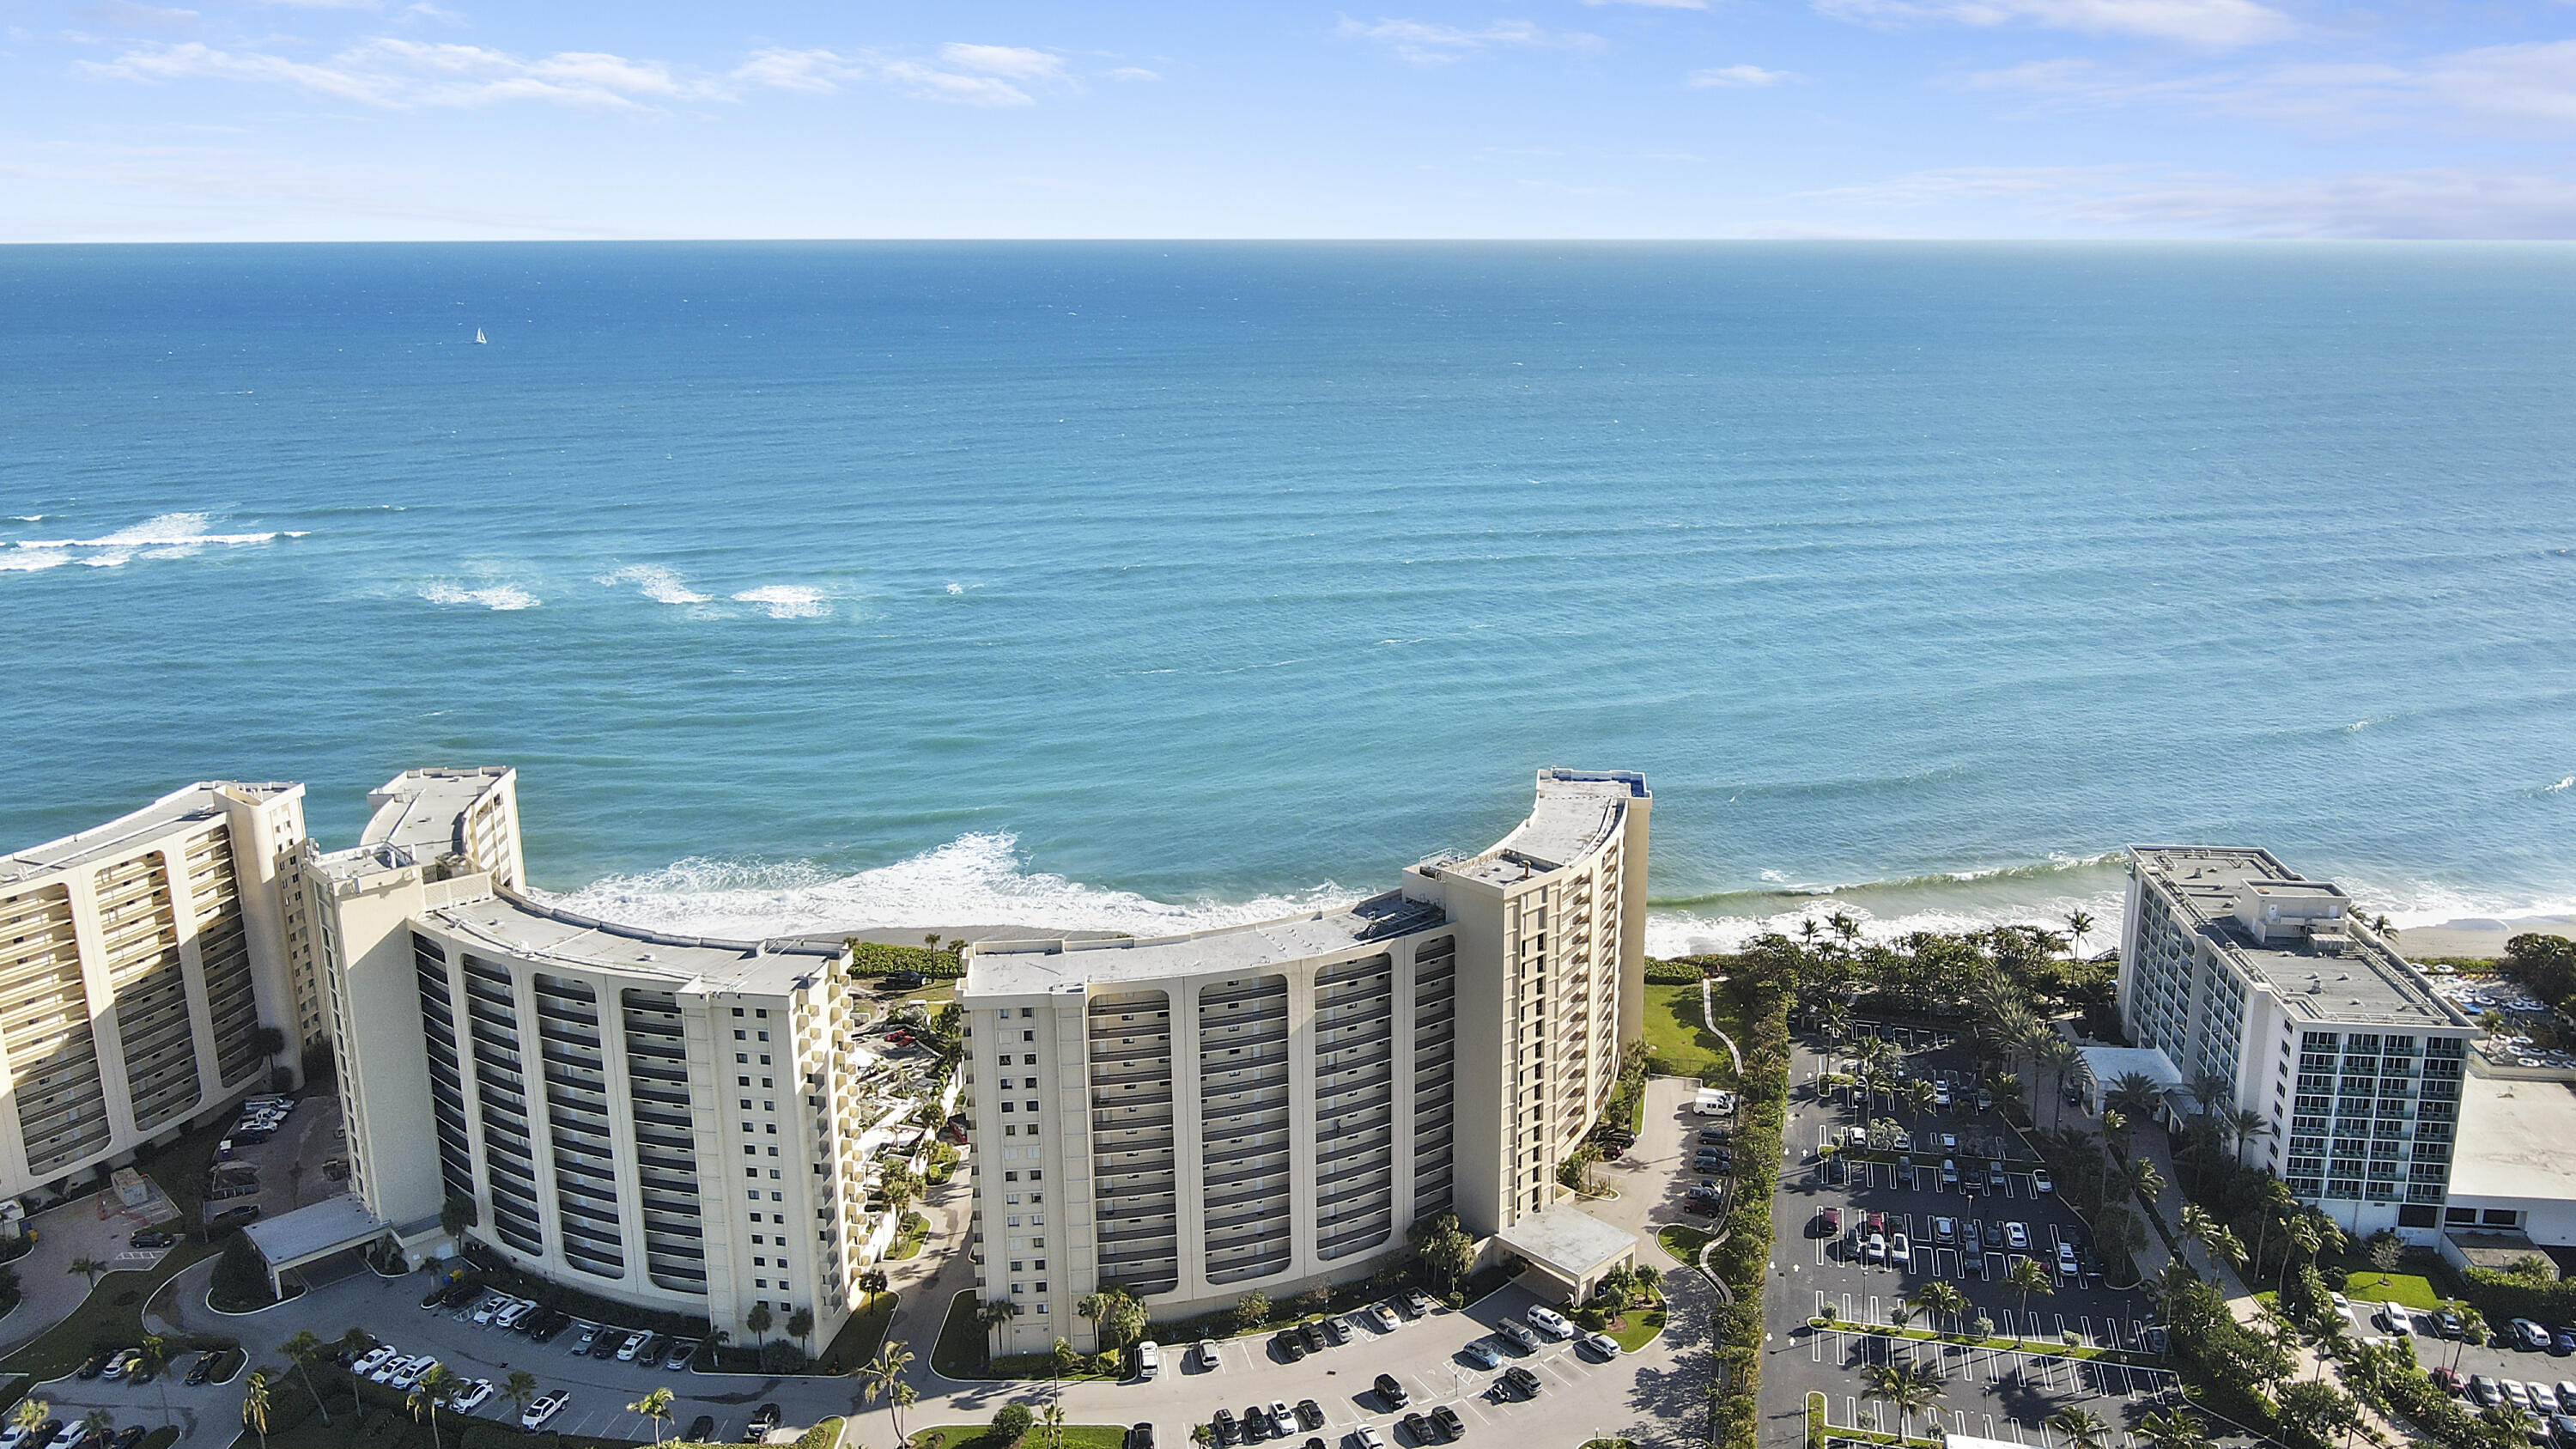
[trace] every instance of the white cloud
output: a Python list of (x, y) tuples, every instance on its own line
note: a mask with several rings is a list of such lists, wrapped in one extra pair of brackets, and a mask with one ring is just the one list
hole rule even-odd
[(2088, 59), (2068, 58), (2040, 61), (1968, 75), (1962, 83), (1972, 89), (2019, 92), (2064, 105), (2109, 106), (2168, 104), (2201, 111), (2266, 120), (2319, 132), (2348, 133), (2427, 124), (2428, 116), (2446, 116), (2453, 126), (2490, 127), (2520, 137), (2537, 125), (2576, 126), (2576, 40), (2477, 48), (2405, 62), (2315, 63), (2171, 75), (2115, 70)]
[(1002, 78), (985, 75), (962, 75), (908, 60), (889, 62), (880, 67), (879, 76), (919, 98), (988, 107), (1016, 107), (1034, 105), (1034, 97)]
[(1706, 0), (1581, 0), (1585, 5), (1596, 7), (1611, 4), (1626, 4), (1649, 8), (1693, 10), (1704, 10), (1708, 8)]
[(130, 0), (98, 0), (77, 12), (81, 17), (121, 29), (183, 32), (193, 29), (200, 17), (198, 11), (140, 4)]
[(564, 52), (529, 59), (482, 47), (381, 38), (355, 45), (323, 61), (307, 62), (257, 50), (225, 50), (195, 42), (137, 47), (107, 62), (81, 62), (84, 71), (97, 77), (145, 82), (206, 78), (286, 86), (325, 96), (389, 109), (474, 106), (512, 100), (535, 100), (598, 108), (634, 108), (646, 99), (672, 99), (706, 93), (703, 86), (677, 78), (666, 65), (595, 52)]
[(1477, 51), (1498, 48), (1545, 48), (1594, 49), (1603, 46), (1600, 37), (1581, 32), (1547, 32), (1529, 21), (1499, 20), (1477, 30), (1406, 19), (1382, 19), (1367, 24), (1345, 17), (1336, 29), (1342, 36), (1374, 40), (1389, 46), (1402, 58), (1417, 65), (1447, 64)]
[(1966, 167), (1916, 172), (1865, 185), (1806, 193), (1881, 211), (1963, 201), (2019, 200), (2030, 214), (2115, 232), (2163, 236), (2186, 235), (2279, 239), (2557, 239), (2576, 234), (2576, 178), (2561, 174), (2444, 168), (2254, 179), (2130, 166)]
[(1819, 13), (1842, 19), (1881, 24), (1948, 22), (1981, 27), (2021, 23), (2093, 34), (2118, 34), (2221, 49), (2286, 38), (2298, 28), (2286, 14), (2253, 0), (1813, 0)]
[(1128, 66), (1116, 68), (1109, 72), (1111, 78), (1124, 81), (1152, 81), (1161, 79), (1161, 74), (1148, 68)]
[(1031, 48), (957, 43), (947, 43), (938, 48), (941, 59), (958, 69), (1020, 80), (1058, 79), (1063, 73), (1063, 63), (1057, 56)]
[(874, 72), (870, 63), (862, 57), (845, 57), (827, 49), (768, 48), (755, 52), (730, 73), (730, 79), (768, 88), (826, 94), (839, 89), (843, 84), (865, 80)]
[(1686, 78), (1686, 85), (1692, 88), (1762, 88), (1800, 79), (1795, 73), (1778, 70), (1770, 70), (1747, 63), (1733, 66), (1695, 70)]

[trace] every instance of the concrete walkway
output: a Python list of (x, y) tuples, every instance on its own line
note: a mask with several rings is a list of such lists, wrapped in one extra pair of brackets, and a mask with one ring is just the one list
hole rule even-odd
[(1700, 985), (1702, 1000), (1704, 1025), (1711, 1034), (1717, 1036), (1726, 1047), (1731, 1059), (1738, 1083), (1742, 1082), (1744, 1070), (1739, 1049), (1730, 1036), (1717, 1026), (1713, 1005), (1712, 981), (1703, 975)]

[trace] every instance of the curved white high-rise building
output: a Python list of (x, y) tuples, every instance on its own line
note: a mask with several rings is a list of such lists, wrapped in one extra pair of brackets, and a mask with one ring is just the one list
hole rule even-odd
[(1622, 1043), (1640, 1033), (1649, 792), (1636, 773), (1542, 770), (1530, 818), (1488, 851), (1411, 866), (1398, 889), (1339, 910), (1170, 938), (980, 942), (968, 948), (959, 1000), (967, 1013), (981, 1292), (1020, 1309), (996, 1339), (1001, 1353), (1089, 1339), (1076, 1302), (1104, 1283), (1135, 1291), (1158, 1317), (1182, 1317), (1259, 1290), (1274, 1296), (1357, 1275), (1405, 1245), (1408, 1226), (1446, 1207), (1483, 1238), (1558, 1203), (1557, 1167), (1581, 1142), (1615, 1083)]

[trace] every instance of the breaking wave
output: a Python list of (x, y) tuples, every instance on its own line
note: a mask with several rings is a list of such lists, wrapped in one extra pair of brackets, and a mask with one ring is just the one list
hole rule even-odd
[[(115, 568), (139, 558), (154, 560), (187, 558), (211, 548), (235, 548), (265, 544), (281, 538), (304, 537), (305, 532), (276, 530), (245, 533), (211, 533), (211, 515), (201, 512), (163, 514), (95, 538), (25, 539), (0, 547), (0, 571), (37, 571), (76, 561), (90, 567)], [(35, 522), (46, 515), (22, 516), (18, 521)]]
[(801, 586), (770, 585), (746, 590), (731, 595), (733, 601), (760, 605), (771, 619), (788, 619), (820, 617), (829, 612), (829, 606), (820, 590)]
[(674, 570), (659, 566), (633, 566), (619, 569), (599, 579), (605, 585), (632, 584), (642, 596), (655, 602), (676, 605), (693, 605), (710, 602), (710, 596), (689, 589)]
[(471, 604), (497, 611), (516, 611), (539, 607), (543, 601), (518, 585), (503, 584), (477, 589), (465, 588), (446, 583), (432, 583), (421, 586), (417, 593), (424, 601), (438, 605)]

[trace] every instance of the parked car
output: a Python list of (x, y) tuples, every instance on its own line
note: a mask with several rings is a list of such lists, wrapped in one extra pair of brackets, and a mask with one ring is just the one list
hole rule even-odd
[(754, 1411), (747, 1427), (745, 1442), (758, 1442), (768, 1433), (778, 1427), (782, 1416), (780, 1408), (776, 1403), (764, 1403)]
[(572, 1356), (583, 1356), (589, 1354), (598, 1342), (608, 1331), (603, 1325), (587, 1325), (577, 1336), (570, 1351)]
[(1811, 1231), (1811, 1236), (1824, 1237), (1838, 1236), (1841, 1230), (1841, 1216), (1839, 1208), (1828, 1206), (1819, 1209)]
[(1895, 1266), (1911, 1268), (1911, 1240), (1908, 1235), (1901, 1232), (1893, 1235), (1889, 1242), (1888, 1251), (1888, 1258)]
[(1452, 1406), (1445, 1404), (1433, 1408), (1429, 1417), (1443, 1430), (1443, 1439), (1452, 1440), (1462, 1437), (1465, 1431), (1463, 1420)]
[(1391, 1333), (1399, 1327), (1399, 1319), (1384, 1303), (1372, 1305), (1365, 1313), (1372, 1324), (1382, 1333)]
[(1363, 1423), (1356, 1432), (1363, 1449), (1386, 1449), (1385, 1440), (1375, 1426)]
[(2428, 1371), (2428, 1376), (2435, 1385), (2454, 1397), (2462, 1396), (2468, 1390), (2465, 1378), (2454, 1369), (2444, 1366), (2437, 1366)]
[(1313, 1398), (1299, 1400), (1293, 1412), (1300, 1427), (1311, 1430), (1321, 1428), (1325, 1419), (1324, 1413)]
[[(104, 1371), (112, 1356), (108, 1351), (100, 1351), (88, 1356), (76, 1371), (76, 1378), (85, 1381), (97, 1379)], [(0, 1449), (17, 1449), (17, 1440), (0, 1433)]]
[(1231, 1444), (1237, 1441), (1239, 1431), (1231, 1410), (1221, 1407), (1215, 1411), (1212, 1420), (1212, 1426), (1219, 1444)]
[(604, 1325), (602, 1333), (593, 1345), (591, 1352), (594, 1358), (605, 1360), (613, 1358), (626, 1342), (628, 1331)]
[(1291, 1364), (1301, 1362), (1308, 1352), (1300, 1336), (1294, 1330), (1284, 1329), (1273, 1335), (1271, 1346)]
[(133, 1234), (129, 1240), (132, 1247), (142, 1250), (152, 1250), (170, 1247), (177, 1242), (176, 1235), (166, 1230), (148, 1229)]
[(199, 1355), (183, 1379), (184, 1385), (193, 1387), (205, 1384), (211, 1377), (220, 1357), (218, 1353), (208, 1352)]
[(1348, 1341), (1351, 1331), (1339, 1317), (1329, 1317), (1321, 1320), (1321, 1329), (1329, 1345), (1340, 1346)]
[(136, 1449), (147, 1435), (148, 1431), (144, 1426), (132, 1425), (117, 1433), (109, 1443), (109, 1449)]
[(1951, 1244), (1956, 1238), (1956, 1220), (1950, 1217), (1943, 1216), (1933, 1218), (1935, 1244)]
[[(2462, 1337), (2463, 1327), (2462, 1320), (2453, 1312), (2444, 1310), (2435, 1312), (2432, 1316), (2437, 1333), (2443, 1338), (2456, 1339)], [(2576, 1329), (2560, 1328), (2559, 1333), (2576, 1338)]]
[(1991, 1249), (1997, 1249), (2005, 1246), (2005, 1226), (2000, 1220), (1991, 1220), (1984, 1223), (1983, 1230), (1984, 1247)]
[(353, 1373), (362, 1376), (372, 1376), (374, 1372), (396, 1356), (396, 1350), (388, 1346), (379, 1346), (360, 1356), (350, 1366)]
[(552, 1343), (572, 1322), (570, 1315), (559, 1310), (546, 1312), (530, 1331), (530, 1337), (533, 1342), (540, 1344)]
[(2576, 1351), (2576, 1328), (2561, 1326), (2553, 1331), (2550, 1351), (2557, 1356), (2565, 1356)]
[(927, 978), (922, 973), (909, 970), (894, 970), (886, 973), (882, 979), (885, 986), (895, 990), (909, 990), (918, 989), (926, 985)]
[(1535, 1397), (1543, 1383), (1536, 1374), (1523, 1365), (1515, 1365), (1503, 1371), (1502, 1380), (1525, 1397)]
[(1390, 1374), (1380, 1373), (1374, 1379), (1373, 1386), (1386, 1406), (1390, 1408), (1403, 1408), (1409, 1401), (1409, 1395), (1400, 1382)]
[(1848, 1164), (1843, 1158), (1837, 1156), (1829, 1161), (1827, 1171), (1828, 1182), (1833, 1185), (1843, 1185), (1847, 1183), (1849, 1174)]
[(1605, 1360), (1618, 1358), (1621, 1351), (1617, 1342), (1605, 1333), (1594, 1332), (1584, 1336), (1580, 1341), (1580, 1345)]
[(1525, 1352), (1535, 1352), (1539, 1346), (1539, 1339), (1530, 1329), (1515, 1321), (1506, 1320), (1497, 1325), (1496, 1332)]
[(259, 1219), (263, 1212), (258, 1204), (246, 1204), (226, 1209), (212, 1216), (208, 1221), (209, 1228), (237, 1227)]
[(690, 1443), (705, 1443), (711, 1441), (715, 1428), (714, 1416), (701, 1414), (692, 1421), (684, 1438)]
[(408, 1361), (402, 1369), (386, 1381), (388, 1386), (404, 1393), (417, 1386), (425, 1375), (433, 1368), (438, 1366), (438, 1361), (434, 1356), (422, 1355)]
[(2034, 1168), (2031, 1174), (2032, 1188), (2036, 1194), (2046, 1194), (2053, 1192), (2053, 1180), (2045, 1168)]
[(2414, 1324), (2411, 1316), (2403, 1306), (2393, 1303), (2383, 1303), (2373, 1311), (2371, 1320), (2374, 1326), (2388, 1333), (2400, 1336), (2411, 1336), (2414, 1331)]
[(1524, 1314), (1531, 1326), (1550, 1338), (1562, 1340), (1572, 1338), (1576, 1332), (1573, 1326), (1563, 1315), (1542, 1305), (1534, 1305)]
[(1407, 1291), (1403, 1296), (1403, 1301), (1408, 1311), (1417, 1317), (1428, 1315), (1434, 1308), (1433, 1302), (1423, 1290), (1416, 1288)]
[(1502, 1359), (1484, 1339), (1480, 1338), (1464, 1344), (1459, 1354), (1478, 1369), (1491, 1369), (1500, 1366)]
[(2525, 1318), (2515, 1318), (2510, 1322), (2510, 1332), (2516, 1346), (2527, 1351), (2545, 1350), (2549, 1346), (2550, 1336), (2545, 1328), (2533, 1321)]
[(1150, 1422), (1138, 1422), (1130, 1427), (1122, 1437), (1122, 1449), (1155, 1449), (1154, 1425)]
[(1432, 1430), (1429, 1421), (1417, 1412), (1407, 1412), (1399, 1422), (1406, 1435), (1414, 1445), (1423, 1445), (1432, 1442)]
[(530, 1403), (522, 1415), (521, 1426), (523, 1430), (533, 1432), (542, 1428), (564, 1409), (569, 1397), (569, 1391), (559, 1389), (541, 1395)]
[(2486, 1374), (2471, 1375), (2469, 1382), (2470, 1396), (2482, 1407), (2490, 1407), (2503, 1400), (2499, 1382)]
[(2005, 1236), (2007, 1245), (2014, 1249), (2026, 1249), (2030, 1243), (2030, 1235), (2026, 1225), (2017, 1221), (2005, 1224)]
[(1327, 1346), (1320, 1323), (1311, 1320), (1297, 1326), (1294, 1331), (1308, 1352), (1322, 1352)]
[(1888, 1259), (1888, 1244), (1884, 1235), (1877, 1232), (1870, 1232), (1866, 1237), (1863, 1248), (1864, 1261), (1872, 1263), (1885, 1263)]
[(663, 1356), (662, 1365), (666, 1370), (676, 1371), (687, 1367), (700, 1347), (700, 1341), (693, 1339), (680, 1339), (672, 1342)]
[(470, 1413), (489, 1399), (495, 1391), (490, 1379), (476, 1378), (467, 1382), (461, 1393), (456, 1396), (451, 1405), (457, 1411)]
[(634, 1331), (627, 1334), (616, 1350), (615, 1357), (619, 1362), (633, 1362), (651, 1337), (649, 1333), (641, 1331)]

